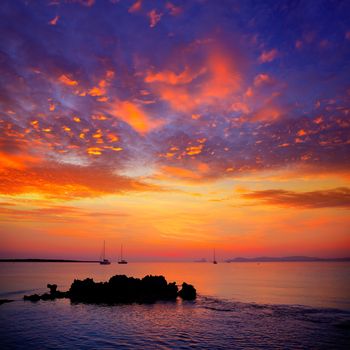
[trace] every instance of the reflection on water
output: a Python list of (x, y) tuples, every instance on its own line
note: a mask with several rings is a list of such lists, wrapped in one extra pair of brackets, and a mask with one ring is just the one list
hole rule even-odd
[(68, 289), (75, 277), (80, 279), (91, 277), (98, 281), (106, 281), (114, 274), (125, 274), (129, 276), (142, 277), (148, 274), (163, 274), (169, 282), (175, 281), (179, 284), (184, 281), (194, 284), (199, 294), (243, 302), (249, 302), (275, 304), (295, 304), (319, 307), (331, 307), (350, 310), (350, 263), (331, 263), (316, 263), (224, 263), (216, 265), (205, 263), (131, 263), (127, 265), (110, 264), (105, 266), (92, 263), (0, 263), (0, 297), (8, 297), (16, 291), (33, 290), (46, 291), (46, 283), (56, 283), (61, 290)]
[[(260, 264), (246, 263), (238, 264), (166, 263), (130, 264), (122, 266), (115, 264), (104, 266), (97, 264), (59, 263), (2, 263), (0, 267), (0, 298), (12, 298), (18, 301), (0, 305), (0, 339), (1, 349), (210, 349), (348, 349), (350, 344), (349, 263), (269, 263)], [(57, 283), (61, 290), (68, 289), (74, 278), (92, 277), (97, 281), (108, 280), (113, 275), (122, 273), (140, 278), (147, 274), (164, 274), (168, 281), (185, 281), (195, 285), (200, 295), (195, 302), (162, 302), (150, 305), (118, 305), (114, 306), (100, 305), (73, 304), (68, 300), (44, 301), (33, 303), (20, 300), (23, 294), (30, 292), (44, 292), (47, 283)], [(294, 304), (309, 305), (299, 307)]]

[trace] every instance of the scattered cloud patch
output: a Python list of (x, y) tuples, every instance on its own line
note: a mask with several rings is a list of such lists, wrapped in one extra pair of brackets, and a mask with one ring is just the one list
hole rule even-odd
[(297, 192), (278, 189), (255, 191), (241, 194), (241, 197), (248, 200), (253, 200), (257, 201), (257, 204), (263, 204), (286, 207), (289, 208), (350, 208), (350, 189), (345, 187), (346, 188), (338, 188), (327, 190), (322, 190), (306, 192)]

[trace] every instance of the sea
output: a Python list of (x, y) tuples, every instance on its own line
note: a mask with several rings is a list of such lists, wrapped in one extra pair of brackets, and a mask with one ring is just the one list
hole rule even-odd
[[(350, 262), (328, 262), (220, 263), (216, 265), (209, 263), (138, 263), (102, 265), (95, 263), (53, 263), (1, 262), (0, 267), (0, 299), (11, 299), (15, 301), (0, 305), (0, 349), (350, 349)], [(33, 302), (22, 300), (24, 294), (45, 293), (47, 283), (57, 284), (59, 290), (67, 291), (74, 279), (92, 278), (96, 281), (106, 281), (116, 273), (139, 278), (148, 275), (162, 275), (170, 282), (194, 284), (199, 297), (194, 301), (157, 302), (153, 304), (103, 305), (72, 303), (67, 299)]]

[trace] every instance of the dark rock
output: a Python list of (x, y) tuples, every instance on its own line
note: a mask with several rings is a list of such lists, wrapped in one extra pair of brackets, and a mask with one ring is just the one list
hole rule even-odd
[(68, 293), (71, 300), (76, 302), (101, 303), (123, 303), (142, 302), (140, 303), (154, 302), (158, 300), (175, 300), (177, 296), (177, 287), (175, 283), (167, 283), (166, 279), (162, 276), (146, 276), (142, 279), (135, 278), (122, 275), (114, 275), (108, 282), (102, 283), (95, 283), (92, 279), (78, 280), (74, 280)]
[(45, 293), (41, 295), (40, 298), (42, 300), (53, 300), (55, 299), (54, 295), (47, 293)]
[(82, 280), (74, 280), (68, 292), (57, 291), (57, 284), (49, 284), (46, 286), (50, 289), (50, 293), (45, 293), (41, 295), (36, 294), (24, 296), (24, 300), (36, 301), (41, 300), (54, 300), (57, 298), (68, 298), (73, 302), (100, 303), (112, 304), (123, 303), (152, 303), (161, 300), (175, 300), (179, 294), (183, 299), (192, 300), (196, 298), (196, 291), (192, 285), (183, 283), (182, 289), (178, 294), (178, 288), (175, 282), (171, 283), (167, 282), (164, 276), (156, 276), (148, 275), (141, 279), (130, 277), (123, 275), (115, 275), (107, 282), (95, 282), (90, 278)]
[(64, 298), (68, 297), (68, 296), (67, 292), (62, 292), (57, 290), (57, 286), (56, 284), (50, 285), (52, 284), (47, 284), (47, 286), (50, 290), (50, 293), (45, 293), (41, 295), (35, 294), (27, 296), (26, 294), (23, 298), (24, 300), (35, 301), (33, 302), (40, 300), (54, 300), (57, 298)]
[(68, 296), (68, 292), (56, 291), (54, 295), (56, 297), (54, 298), (59, 298), (59, 299), (63, 298), (67, 298)]
[(28, 300), (34, 302), (39, 301), (41, 298), (42, 297), (37, 294), (32, 294), (34, 295), (28, 295), (30, 296), (25, 295), (23, 298), (24, 300)]
[(1, 305), (5, 303), (13, 302), (15, 300), (5, 299), (0, 299), (0, 305)]
[(196, 299), (196, 289), (191, 285), (184, 282), (182, 285), (182, 289), (178, 293), (181, 298), (185, 300), (192, 300)]
[(56, 284), (52, 284), (51, 286), (51, 284), (47, 284), (47, 288), (51, 289), (50, 290), (50, 294), (55, 294), (57, 289), (57, 285)]

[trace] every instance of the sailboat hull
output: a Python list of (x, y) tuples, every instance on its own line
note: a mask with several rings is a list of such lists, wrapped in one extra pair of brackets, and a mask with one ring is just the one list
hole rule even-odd
[(118, 260), (118, 264), (125, 264), (129, 263), (127, 261), (123, 259), (123, 245), (121, 245), (121, 247), (120, 260)]
[(100, 261), (100, 264), (103, 265), (107, 265), (111, 264), (110, 261), (106, 260), (102, 261)]
[(105, 258), (105, 240), (103, 244), (102, 259), (100, 260), (100, 264), (103, 265), (107, 265), (111, 264), (109, 260)]

